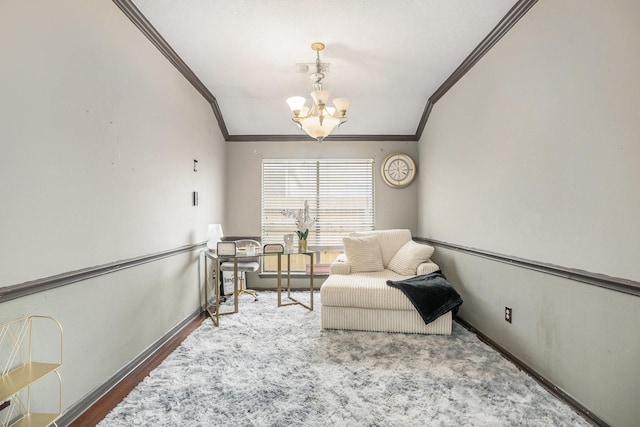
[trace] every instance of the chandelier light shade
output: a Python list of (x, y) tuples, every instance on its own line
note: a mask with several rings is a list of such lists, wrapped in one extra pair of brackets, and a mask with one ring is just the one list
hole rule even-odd
[(310, 46), (316, 53), (316, 71), (310, 76), (313, 81), (313, 90), (310, 94), (313, 102), (310, 108), (305, 105), (307, 101), (304, 97), (298, 96), (294, 96), (287, 99), (287, 102), (293, 113), (293, 121), (297, 123), (300, 128), (313, 138), (321, 142), (327, 136), (332, 132), (334, 128), (347, 121), (346, 114), (350, 104), (350, 100), (346, 98), (337, 98), (332, 101), (335, 108), (328, 106), (330, 93), (322, 88), (322, 81), (325, 76), (322, 70), (322, 65), (319, 54), (325, 47), (324, 43), (316, 42)]

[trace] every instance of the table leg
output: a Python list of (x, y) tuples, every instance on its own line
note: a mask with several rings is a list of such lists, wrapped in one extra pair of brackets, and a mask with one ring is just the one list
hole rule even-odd
[(291, 256), (289, 253), (287, 256), (287, 289), (288, 295), (287, 293), (288, 298), (290, 298), (291, 286), (291, 264), (290, 262)]
[(281, 292), (282, 288), (281, 267), (281, 255), (279, 252), (277, 255), (277, 293), (278, 307), (282, 306), (281, 305)]
[(238, 258), (234, 256), (234, 312), (232, 313), (238, 313), (239, 296), (238, 287)]
[[(290, 258), (291, 254), (287, 254), (287, 297), (292, 302), (284, 303), (281, 302), (281, 283), (280, 279), (281, 275), (281, 265), (278, 261), (278, 307), (292, 305), (300, 305), (306, 308), (311, 311), (313, 311), (313, 300), (314, 284), (313, 280), (314, 272), (313, 268), (314, 258), (314, 253), (304, 253), (304, 255), (308, 255), (311, 261), (310, 270), (310, 304), (306, 304), (292, 297), (290, 293), (291, 289), (291, 277)], [(280, 262), (280, 254), (279, 257)]]
[(314, 299), (314, 255), (312, 252), (310, 255), (311, 264), (310, 262), (310, 310), (313, 311)]
[(216, 283), (214, 284), (215, 292), (215, 311), (211, 312), (209, 300), (209, 287), (211, 283), (211, 279), (209, 274), (208, 267), (207, 256), (205, 256), (204, 260), (205, 278), (204, 307), (207, 313), (212, 320), (215, 326), (219, 326), (219, 318), (218, 314), (219, 310), (219, 297), (220, 291), (217, 285), (217, 277), (219, 277), (219, 263), (216, 263)]

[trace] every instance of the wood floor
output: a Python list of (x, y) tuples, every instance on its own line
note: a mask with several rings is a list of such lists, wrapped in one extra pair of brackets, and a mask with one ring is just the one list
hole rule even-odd
[(107, 393), (71, 424), (71, 427), (87, 427), (94, 426), (102, 420), (121, 401), (155, 368), (174, 350), (178, 347), (183, 340), (188, 336), (208, 317), (203, 313), (187, 325), (164, 345), (155, 353)]

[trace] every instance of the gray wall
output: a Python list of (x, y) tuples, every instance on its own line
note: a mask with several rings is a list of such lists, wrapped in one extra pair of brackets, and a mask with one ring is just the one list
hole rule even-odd
[[(609, 2), (541, 1), (466, 75), (434, 107), (420, 145), (419, 235), (483, 250), (636, 281), (640, 280), (640, 229), (637, 216), (640, 211), (640, 143), (640, 112), (637, 101), (640, 97), (640, 49), (640, 3), (628, 1)], [(640, 323), (640, 298), (439, 248), (434, 257), (465, 299), (459, 315), (549, 379), (612, 426), (636, 426), (640, 420), (638, 385), (640, 381), (640, 335), (634, 330)], [(514, 322), (510, 325), (503, 320), (505, 306), (512, 306)]]
[[(226, 236), (261, 236), (261, 185), (262, 159), (328, 159), (359, 158), (374, 159), (375, 181), (375, 225), (376, 229), (395, 228), (410, 228), (414, 233), (417, 229), (417, 201), (418, 187), (416, 183), (402, 189), (393, 189), (385, 184), (380, 175), (380, 164), (388, 154), (400, 151), (408, 153), (416, 162), (419, 176), (421, 170), (417, 160), (417, 144), (413, 142), (318, 142), (302, 141), (298, 142), (239, 142), (229, 143), (227, 149), (227, 167), (229, 171), (226, 190), (226, 218), (223, 229)], [(259, 277), (258, 273), (248, 273), (247, 283), (253, 288), (274, 288), (278, 285), (275, 278)], [(292, 288), (308, 288), (308, 279), (293, 279)], [(316, 290), (324, 282), (323, 277), (317, 277), (314, 283)], [(292, 233), (295, 228), (292, 222)]]
[[(0, 286), (9, 286), (71, 271), (165, 251), (206, 240), (207, 223), (223, 221), (224, 144), (209, 105), (112, 2), (56, 1), (3, 2), (0, 14), (0, 37), (3, 41), (0, 75), (0, 140), (3, 148), (0, 158), (0, 236)], [(31, 314), (53, 315), (64, 327), (63, 405), (65, 409), (84, 397), (179, 323), (197, 311), (200, 305), (201, 281), (197, 252), (182, 254), (60, 288), (0, 303), (0, 324)], [(200, 194), (200, 207), (191, 207), (191, 195), (196, 189)], [(199, 172), (193, 173), (193, 159), (199, 159)]]
[[(417, 235), (487, 250), (640, 281), (637, 211), (640, 206), (638, 158), (640, 52), (637, 48), (639, 6), (632, 2), (541, 2), (435, 106), (421, 143), (224, 143), (207, 103), (111, 2), (42, 1), (3, 3), (0, 19), (0, 36), (4, 40), (0, 84), (1, 208), (0, 286), (8, 286), (74, 270), (150, 254), (205, 240), (207, 223), (221, 222), (227, 235), (260, 235), (260, 166), (262, 158), (375, 158), (377, 228), (408, 227)], [(634, 425), (639, 419), (638, 398), (640, 339), (632, 328), (640, 323), (640, 298), (441, 249), (435, 257), (465, 300), (460, 315), (613, 425)], [(65, 328), (64, 408), (80, 400), (200, 306), (201, 278), (197, 253), (188, 253), (0, 304), (0, 324), (28, 314), (53, 315)], [(385, 186), (376, 168), (385, 155), (395, 151), (409, 152), (419, 164), (418, 183), (400, 191)], [(508, 325), (502, 319), (505, 304), (514, 308), (514, 324)], [(200, 192), (200, 207), (191, 207), (191, 191)], [(192, 172), (192, 159), (199, 159), (199, 173)]]
[[(226, 198), (226, 221), (223, 228), (226, 235), (245, 236), (261, 236), (261, 177), (262, 159), (329, 159), (358, 158), (375, 159), (375, 224), (377, 229), (390, 228), (408, 228), (415, 232), (417, 228), (417, 187), (415, 183), (403, 189), (393, 189), (385, 184), (380, 175), (380, 164), (387, 155), (399, 151), (405, 152), (411, 155), (417, 163), (417, 144), (413, 142), (313, 142), (303, 141), (299, 142), (254, 142), (229, 143), (227, 158), (230, 175), (227, 185)], [(420, 165), (416, 166), (420, 175)]]

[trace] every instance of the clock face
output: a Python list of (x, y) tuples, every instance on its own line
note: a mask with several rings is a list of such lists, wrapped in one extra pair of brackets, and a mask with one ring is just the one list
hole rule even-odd
[(390, 186), (396, 188), (402, 188), (408, 186), (414, 179), (416, 171), (415, 164), (412, 158), (408, 155), (404, 153), (393, 153), (385, 158), (381, 167), (381, 174), (385, 182)]

